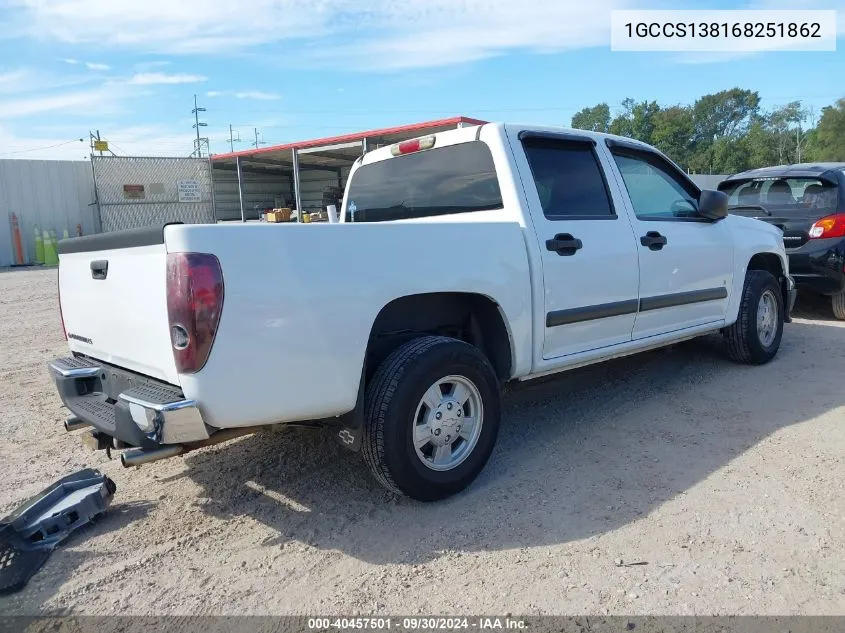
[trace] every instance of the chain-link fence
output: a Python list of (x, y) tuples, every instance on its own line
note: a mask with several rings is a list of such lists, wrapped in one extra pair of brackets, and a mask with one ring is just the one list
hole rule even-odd
[(215, 223), (211, 167), (209, 159), (186, 158), (142, 157), (93, 157), (93, 169), (100, 214), (101, 230), (107, 232), (131, 228), (150, 226), (162, 226), (169, 222), (200, 223)]

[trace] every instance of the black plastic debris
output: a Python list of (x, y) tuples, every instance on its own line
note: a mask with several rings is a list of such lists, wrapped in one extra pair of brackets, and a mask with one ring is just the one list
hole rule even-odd
[(25, 502), (0, 522), (0, 594), (9, 593), (20, 590), (41, 567), (58, 544), (68, 537), (71, 532), (91, 522), (106, 511), (116, 490), (116, 486), (112, 480), (94, 469), (85, 469), (58, 480), (39, 494)]

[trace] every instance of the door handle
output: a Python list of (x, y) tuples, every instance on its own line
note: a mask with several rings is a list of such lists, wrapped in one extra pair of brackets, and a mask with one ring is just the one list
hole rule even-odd
[(647, 247), (653, 251), (660, 251), (668, 242), (667, 238), (656, 231), (649, 231), (646, 235), (641, 237), (640, 240), (642, 245)]
[(556, 234), (555, 237), (546, 241), (546, 246), (547, 250), (556, 252), (561, 256), (570, 256), (575, 254), (583, 245), (581, 240), (573, 237), (570, 233)]
[(95, 260), (90, 262), (90, 266), (92, 278), (96, 280), (102, 280), (106, 279), (108, 270), (108, 260)]

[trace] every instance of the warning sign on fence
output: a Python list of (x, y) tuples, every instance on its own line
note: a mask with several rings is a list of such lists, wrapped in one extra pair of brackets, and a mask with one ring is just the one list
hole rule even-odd
[(179, 202), (202, 202), (200, 184), (198, 180), (178, 180), (177, 183)]
[(145, 199), (145, 190), (144, 185), (123, 184), (123, 197), (126, 199)]

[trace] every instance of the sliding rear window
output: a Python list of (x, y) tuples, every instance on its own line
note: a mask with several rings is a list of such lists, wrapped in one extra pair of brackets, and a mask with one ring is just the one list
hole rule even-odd
[(503, 201), (491, 153), (486, 143), (474, 141), (400, 156), (361, 166), (352, 176), (347, 197), (346, 221), (374, 222), (420, 218), (503, 208)]
[(839, 193), (836, 185), (827, 180), (809, 177), (767, 177), (726, 182), (721, 184), (719, 189), (729, 195), (729, 210), (740, 213), (757, 210), (761, 210), (769, 214), (805, 214), (811, 211), (817, 212), (821, 215), (833, 213), (837, 210)]

